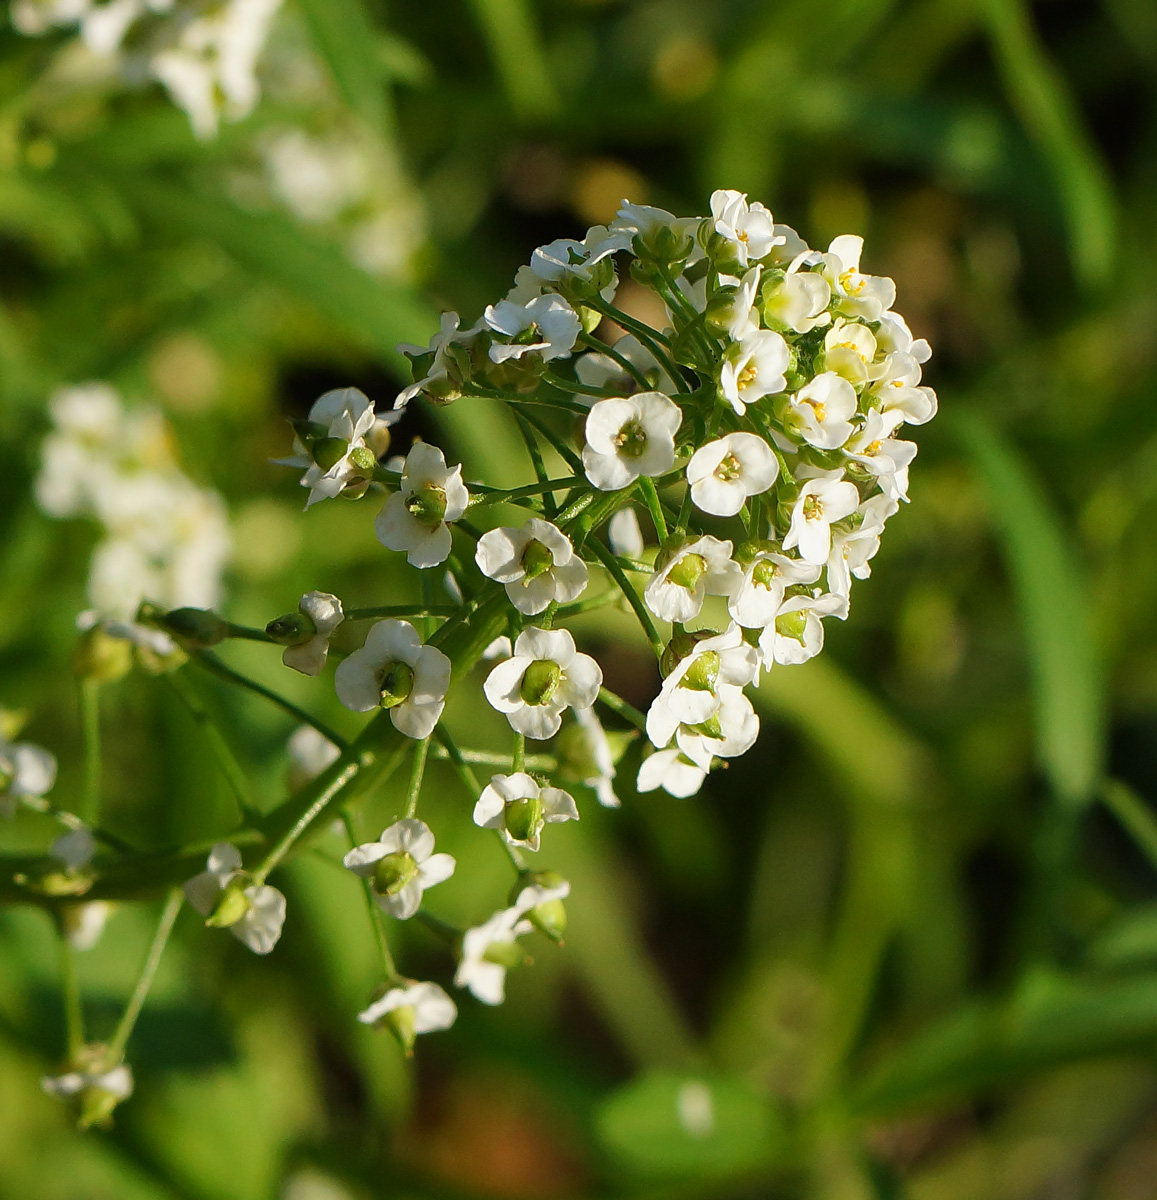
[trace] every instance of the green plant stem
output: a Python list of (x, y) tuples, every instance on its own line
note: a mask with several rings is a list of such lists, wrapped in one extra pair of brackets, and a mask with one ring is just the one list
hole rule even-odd
[[(548, 425), (538, 419), (533, 413), (523, 411), (522, 416), (553, 448), (575, 473), (581, 484), (586, 482), (584, 470), (581, 459)], [(515, 409), (516, 405), (512, 403), (510, 408)]]
[(122, 1058), (128, 1041), (150, 990), (164, 950), (183, 901), (183, 894), (181, 888), (172, 888), (168, 894), (159, 923), (140, 975), (120, 1020), (108, 1045), (108, 1056), (111, 1064), (119, 1063)]
[[(512, 769), (512, 756), (508, 754), (464, 748), (457, 748), (462, 764)], [(525, 770), (549, 773), (557, 769), (558, 761), (555, 757), (548, 755), (526, 755)], [(457, 762), (444, 744), (432, 746), (430, 753), (433, 758), (440, 761), (448, 761), (456, 766)], [(435, 734), (441, 742), (441, 736), (437, 730)]]
[(346, 611), (344, 615), (346, 620), (360, 620), (396, 618), (401, 619), (426, 619), (434, 617), (451, 617), (460, 611), (457, 605), (436, 605), (422, 606), (392, 605), (361, 608)]
[(85, 1042), (83, 1011), (76, 967), (76, 952), (66, 935), (62, 922), (58, 922), (61, 976), (67, 1039), (68, 1056), (70, 1063), (74, 1063)]
[(348, 745), (347, 739), (291, 701), (256, 681), (245, 676), (230, 667), (209, 651), (193, 651), (191, 661), (220, 678), (264, 698), (277, 706), (303, 724), (311, 726), (340, 749), (345, 749)]
[(664, 644), (658, 633), (641, 597), (627, 578), (622, 568), (611, 551), (596, 539), (592, 538), (589, 544), (608, 572), (612, 577), (633, 609), (657, 657), (661, 658), (664, 651)]
[[(516, 406), (510, 406), (510, 410), (518, 426), (532, 464), (536, 477), (541, 485), (546, 486), (549, 482), (549, 477), (541, 451), (533, 428)], [(553, 489), (543, 493), (543, 505), (547, 516), (553, 519), (557, 509)]]
[[(400, 979), (386, 936), (382, 921), (382, 915), (374, 894), (371, 880), (363, 877), (360, 881), (366, 904), (368, 918), (387, 980), (392, 983)], [(348, 813), (342, 813), (341, 818), (352, 850), (360, 844), (351, 818)]]
[(657, 489), (653, 479), (643, 475), (638, 482), (638, 486), (654, 525), (660, 543), (664, 542), (668, 535), (668, 530)]
[(228, 630), (227, 637), (236, 639), (249, 640), (267, 643), (272, 643), (276, 641), (264, 630), (235, 624), (227, 622)]
[(689, 389), (678, 366), (674, 362), (668, 353), (669, 343), (660, 333), (644, 323), (633, 318), (601, 298), (595, 298), (590, 302), (592, 307), (635, 335), (652, 353), (680, 391), (686, 393)]
[(526, 740), (524, 734), (515, 731), (513, 740), (512, 765), (512, 773), (520, 773), (525, 771), (525, 762), (526, 758), (525, 747)]
[(181, 669), (163, 675), (202, 730), (221, 771), (232, 791), (243, 816), (247, 820), (253, 820), (259, 817), (259, 811), (253, 801), (248, 782), (241, 767), (215, 721), (203, 704)]
[(127, 842), (97, 825), (91, 825), (75, 813), (57, 808), (43, 797), (22, 796), (22, 806), (52, 818), (69, 830), (87, 829), (96, 840), (103, 843), (116, 852), (124, 854), (134, 853), (134, 848)]
[(587, 406), (575, 401), (559, 398), (547, 399), (531, 395), (522, 395), (514, 396), (498, 392), (475, 388), (471, 391), (463, 392), (463, 398), (475, 398), (497, 400), (503, 402), (562, 410), (581, 415), (585, 414), (588, 410)]
[(513, 489), (505, 490), (480, 491), (470, 497), (468, 509), (502, 503), (515, 503), (524, 498), (559, 490), (563, 490), (585, 485), (585, 478), (576, 476), (553, 479), (544, 479), (536, 483)]
[(90, 678), (84, 678), (80, 684), (80, 702), (82, 717), (83, 741), (83, 783), (80, 808), (80, 816), (85, 824), (92, 826), (99, 820), (102, 762), (99, 692), (100, 684)]
[(1132, 838), (1153, 867), (1157, 869), (1157, 817), (1141, 797), (1131, 788), (1120, 780), (1108, 779), (1101, 786), (1098, 796)]
[(643, 733), (646, 733), (646, 716), (639, 710), (605, 687), (600, 687), (599, 694), (600, 701), (614, 712), (621, 716)]
[(428, 929), (448, 945), (452, 946), (461, 938), (463, 931), (458, 927), (430, 913), (423, 908), (418, 911), (415, 915)]
[(430, 735), (417, 742), (414, 748), (411, 775), (407, 795), (406, 805), (404, 814), (406, 818), (413, 818), (416, 814), (421, 789), (422, 785), (430, 742)]

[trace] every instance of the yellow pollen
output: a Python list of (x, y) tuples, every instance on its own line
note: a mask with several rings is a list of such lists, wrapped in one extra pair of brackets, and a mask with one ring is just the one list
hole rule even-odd
[(826, 409), (823, 403), (811, 399), (807, 399), (803, 402), (810, 405), (813, 409), (817, 421), (822, 423), (825, 419)]
[(714, 471), (714, 475), (722, 481), (728, 482), (733, 481), (741, 476), (741, 466), (734, 454), (728, 453)]
[(737, 388), (743, 389), (751, 385), (755, 380), (757, 376), (757, 370), (754, 364), (748, 364), (739, 374), (737, 378)]
[(817, 520), (823, 518), (823, 505), (819, 498), (815, 496), (808, 496), (805, 500), (803, 506), (803, 514), (806, 520)]
[(863, 452), (866, 456), (873, 456), (879, 453), (881, 448), (881, 442), (878, 440), (874, 441), (865, 448)]

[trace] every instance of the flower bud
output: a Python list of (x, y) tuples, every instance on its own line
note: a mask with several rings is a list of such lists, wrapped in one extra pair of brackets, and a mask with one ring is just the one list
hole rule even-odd
[(545, 704), (550, 701), (562, 680), (562, 671), (557, 663), (550, 659), (534, 660), (525, 671), (520, 689), (520, 696), (526, 704), (536, 706)]
[(124, 1096), (96, 1084), (84, 1087), (79, 1096), (80, 1108), (78, 1120), (78, 1128), (83, 1131), (95, 1126), (104, 1126), (110, 1123), (111, 1115)]
[(401, 891), (418, 873), (418, 864), (410, 854), (404, 851), (400, 851), (386, 855), (377, 862), (372, 879), (373, 890), (380, 895), (392, 896)]
[(373, 451), (367, 446), (357, 446), (349, 452), (349, 461), (360, 472), (371, 476), (377, 464), (377, 458)]
[(402, 704), (409, 696), (413, 688), (414, 676), (412, 668), (402, 661), (395, 661), (386, 665), (383, 672), (380, 690), (379, 707), (389, 710)]
[(245, 893), (245, 883), (240, 880), (235, 880), (224, 888), (204, 923), (208, 926), (218, 928), (226, 928), (236, 924), (244, 917), (251, 907), (249, 899)]
[(159, 626), (184, 645), (202, 648), (207, 648), (218, 644), (228, 636), (229, 626), (220, 616), (208, 610), (186, 607), (172, 610), (159, 617)]
[(318, 632), (315, 622), (306, 614), (299, 610), (284, 615), (269, 622), (264, 631), (278, 644), (289, 646), (301, 645), (311, 640)]
[(112, 683), (125, 676), (132, 668), (132, 645), (127, 639), (114, 637), (105, 631), (99, 623), (80, 634), (73, 656), (73, 669), (78, 678), (98, 684)]

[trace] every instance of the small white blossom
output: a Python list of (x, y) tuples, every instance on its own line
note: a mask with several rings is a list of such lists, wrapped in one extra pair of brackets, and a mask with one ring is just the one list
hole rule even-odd
[(485, 924), (468, 929), (463, 935), (460, 960), (456, 972), (454, 982), (457, 987), (468, 988), (476, 998), (486, 1004), (495, 1005), (502, 1003), (505, 997), (505, 976), (508, 968), (525, 959), (525, 955), (514, 945), (517, 938), (533, 930), (533, 924), (525, 917), (523, 908), (515, 906), (496, 912)]
[(745, 628), (762, 629), (773, 621), (783, 602), (785, 590), (788, 586), (814, 583), (819, 577), (821, 567), (769, 550), (758, 551), (746, 564), (742, 582), (728, 602), (729, 613), (736, 622)]
[(863, 503), (857, 511), (861, 518), (860, 523), (850, 530), (837, 526), (833, 531), (832, 549), (826, 565), (826, 579), (828, 591), (845, 599), (849, 598), (852, 577), (860, 579), (869, 577), (871, 572), (870, 562), (879, 548), (880, 537), (887, 519), (898, 510), (898, 502), (883, 494), (876, 494)]
[(608, 525), (607, 535), (611, 549), (616, 555), (636, 560), (644, 553), (645, 545), (637, 512), (633, 507), (628, 506), (615, 513)]
[[(613, 390), (624, 396), (634, 393), (640, 386), (635, 377), (610, 355), (591, 350), (575, 358), (574, 367), (578, 380), (587, 387), (596, 390)], [(675, 383), (659, 363), (652, 352), (633, 335), (627, 334), (617, 340), (613, 347), (615, 354), (631, 364), (648, 384), (640, 389), (646, 391), (650, 389), (669, 394), (676, 390)]]
[[(361, 391), (355, 388), (342, 388), (326, 392), (312, 405), (307, 420), (317, 430), (306, 445), (301, 436), (295, 437), (293, 453), (289, 458), (273, 460), (275, 464), (304, 469), (300, 484), (310, 490), (306, 508), (324, 499), (336, 497), (352, 483), (364, 480), (376, 457), (368, 447), (365, 438), (375, 424), (373, 405)], [(361, 466), (354, 460), (360, 457)]]
[(714, 230), (733, 243), (741, 266), (745, 266), (767, 256), (777, 241), (772, 215), (766, 207), (757, 201), (749, 205), (745, 194), (730, 189), (721, 189), (714, 192), (711, 198), (711, 211), (714, 222)]
[(422, 569), (443, 563), (450, 554), (452, 539), (448, 524), (463, 516), (469, 500), (469, 494), (461, 479), (461, 465), (448, 470), (442, 451), (428, 443), (416, 442), (406, 457), (399, 491), (391, 495), (377, 517), (375, 527), (379, 540), (389, 549), (406, 552), (409, 563)]
[(685, 798), (697, 794), (706, 778), (707, 771), (694, 763), (678, 748), (656, 751), (642, 761), (637, 777), (636, 789), (641, 793), (662, 788), (674, 797)]
[(764, 318), (772, 328), (780, 327), (803, 333), (832, 320), (827, 310), (831, 297), (831, 288), (820, 273), (799, 270), (806, 252), (791, 264), (783, 277), (763, 290), (762, 307)]
[(797, 596), (785, 600), (774, 621), (766, 627), (760, 637), (759, 645), (765, 669), (770, 669), (773, 663), (793, 665), (807, 661), (822, 650), (824, 639), (822, 618), (833, 615), (843, 620), (847, 612), (847, 600), (831, 593), (819, 597)]
[(588, 585), (587, 565), (575, 553), (568, 537), (554, 525), (538, 518), (530, 518), (521, 529), (502, 527), (490, 530), (480, 538), (476, 551), (476, 561), (483, 574), (505, 585), (508, 598), (517, 610), (527, 615), (534, 615), (543, 611), (553, 602), (564, 604), (576, 599)]
[(340, 757), (340, 749), (312, 725), (302, 725), (297, 728), (287, 741), (287, 752), (290, 760), (289, 771), (289, 786), (291, 791), (296, 790), (322, 773)]
[(360, 877), (370, 880), (377, 903), (389, 915), (402, 920), (412, 917), (420, 906), (424, 890), (448, 879), (456, 868), (455, 858), (447, 853), (434, 853), (435, 838), (428, 826), (417, 818), (407, 818), (396, 822), (383, 831), (378, 841), (360, 845), (350, 850), (342, 859), (345, 867)]
[(485, 310), (485, 322), (493, 331), (513, 340), (508, 343), (495, 341), (488, 350), (491, 361), (499, 363), (533, 352), (546, 361), (569, 355), (581, 331), (581, 322), (577, 314), (566, 301), (556, 295), (537, 297), (524, 306), (505, 300)]
[(55, 757), (48, 751), (31, 743), (11, 743), (0, 737), (0, 816), (11, 817), (22, 798), (40, 798), (52, 789), (56, 777), (57, 765)]
[(673, 622), (687, 622), (699, 614), (706, 594), (731, 596), (741, 580), (741, 568), (731, 559), (732, 543), (706, 535), (683, 546), (662, 566), (654, 573), (645, 590), (645, 602), (657, 618)]
[(447, 1029), (453, 1025), (457, 1015), (456, 1005), (440, 986), (430, 982), (414, 982), (405, 987), (391, 988), (357, 1016), (360, 1023), (375, 1026), (390, 1014), (410, 1010), (401, 1020), (406, 1031), (410, 1036)]
[(789, 398), (789, 405), (784, 417), (784, 427), (811, 445), (821, 449), (836, 449), (844, 445), (855, 431), (850, 419), (856, 414), (858, 402), (855, 390), (847, 380), (834, 372), (825, 371), (814, 378), (795, 395)]
[(843, 448), (850, 462), (855, 463), (864, 474), (876, 477), (882, 491), (890, 500), (907, 501), (908, 469), (918, 450), (915, 443), (890, 437), (890, 433), (901, 423), (902, 414), (895, 411), (884, 413), (874, 409), (868, 411), (864, 426)]
[(495, 774), (480, 795), (473, 812), (473, 821), (480, 827), (498, 831), (509, 845), (520, 846), (532, 851), (539, 850), (541, 830), (544, 824), (580, 819), (573, 797), (561, 789), (540, 786), (534, 778), (523, 771), (511, 775)]
[(567, 630), (545, 630), (530, 626), (520, 634), (515, 642), (513, 656), (493, 667), (484, 685), (485, 694), (492, 707), (505, 714), (514, 730), (532, 738), (541, 740), (554, 736), (561, 724), (561, 713), (567, 708), (587, 708), (594, 703), (602, 683), (602, 671), (592, 657), (577, 652), (572, 635)]
[(662, 694), (652, 702), (647, 715), (647, 736), (659, 751), (668, 748), (673, 739), (678, 750), (704, 772), (709, 771), (714, 757), (727, 758), (740, 756), (753, 745), (758, 736), (759, 721), (748, 698), (737, 685), (719, 684), (714, 691), (714, 710), (705, 721), (694, 723), (682, 721), (667, 699)]
[(387, 619), (372, 626), (361, 649), (353, 652), (339, 665), (335, 674), (335, 686), (340, 702), (352, 711), (366, 712), (378, 707), (387, 709), (394, 727), (409, 738), (422, 739), (430, 735), (441, 716), (450, 679), (451, 662), (437, 647), (423, 645), (415, 628), (405, 620)]
[(938, 404), (936, 395), (932, 388), (920, 385), (922, 372), (919, 362), (909, 353), (896, 351), (889, 354), (874, 372), (873, 382), (867, 394), (873, 399), (877, 407), (885, 412), (898, 411), (905, 422), (914, 425), (922, 425), (936, 415)]
[(629, 397), (600, 400), (592, 406), (585, 425), (586, 443), (582, 452), (583, 465), (590, 482), (600, 490), (615, 490), (627, 487), (641, 476), (658, 476), (671, 469), (675, 460), (675, 436), (683, 418), (678, 406), (662, 392), (643, 392)]
[(214, 845), (208, 858), (207, 870), (187, 881), (182, 888), (188, 901), (201, 916), (210, 917), (228, 889), (234, 892), (235, 910), (222, 915), (222, 919), (232, 918), (227, 927), (234, 936), (257, 954), (267, 954), (272, 950), (280, 936), (286, 913), (285, 896), (275, 888), (264, 884), (243, 884), (248, 877), (242, 869), (241, 853), (230, 843), (222, 842)]
[(748, 497), (761, 494), (771, 487), (778, 475), (779, 465), (774, 453), (763, 439), (752, 433), (736, 432), (711, 442), (696, 451), (687, 465), (686, 474), (693, 501), (700, 510), (719, 516), (733, 516), (739, 512)]
[(134, 1081), (130, 1067), (122, 1061), (109, 1067), (107, 1048), (101, 1045), (87, 1045), (80, 1050), (72, 1064), (74, 1068), (56, 1076), (44, 1076), (41, 1080), (42, 1089), (47, 1094), (62, 1098), (76, 1097), (80, 1106), (80, 1123), (82, 1128), (105, 1123), (117, 1105), (131, 1096), (134, 1089)]
[(859, 267), (864, 239), (856, 235), (843, 235), (833, 240), (823, 258), (823, 271), (832, 289), (839, 311), (866, 321), (877, 321), (894, 303), (896, 294), (895, 283), (889, 278), (861, 274)]
[(723, 633), (698, 641), (670, 672), (663, 683), (659, 699), (679, 722), (690, 725), (700, 725), (710, 720), (720, 708), (720, 692), (727, 687), (741, 688), (757, 679), (760, 662), (758, 652), (744, 641), (740, 625), (733, 624)]
[(869, 379), (877, 350), (876, 338), (868, 326), (859, 322), (837, 319), (825, 335), (825, 349), (824, 362), (827, 370), (838, 374), (855, 387), (860, 387)]
[(456, 388), (451, 382), (451, 371), (454, 366), (453, 358), (456, 348), (465, 348), (469, 346), (479, 331), (480, 325), (464, 331), (459, 329), (460, 319), (457, 313), (443, 312), (440, 319), (440, 330), (433, 337), (427, 347), (408, 344), (399, 345), (398, 350), (409, 357), (432, 353), (432, 360), (427, 373), (424, 377), (408, 386), (399, 393), (394, 404), (395, 410), (405, 408), (411, 399), (426, 390), (436, 394), (447, 393), (447, 399), (456, 394)]
[(104, 901), (90, 901), (66, 906), (61, 911), (64, 933), (71, 947), (75, 950), (83, 952), (94, 948), (99, 942), (103, 934), (107, 920), (114, 908), (112, 903)]
[(783, 541), (784, 550), (798, 547), (801, 558), (808, 562), (819, 565), (826, 563), (831, 550), (831, 524), (852, 514), (860, 503), (859, 493), (854, 484), (843, 479), (840, 471), (822, 472), (803, 482), (798, 499), (793, 507), (790, 528)]
[(585, 761), (586, 770), (582, 772), (580, 782), (593, 790), (600, 805), (610, 808), (619, 808), (621, 803), (614, 789), (614, 780), (616, 776), (615, 761), (607, 735), (593, 707), (575, 710), (576, 732), (581, 734), (584, 752), (576, 756)]
[(304, 594), (299, 603), (299, 612), (313, 623), (317, 631), (309, 640), (299, 644), (284, 647), (282, 656), (284, 665), (309, 676), (318, 676), (326, 663), (330, 638), (344, 619), (341, 601), (334, 595), (318, 591), (314, 591)]
[(735, 341), (726, 350), (720, 369), (720, 390), (737, 414), (744, 415), (747, 406), (768, 395), (783, 391), (786, 385), (785, 373), (791, 360), (787, 344), (779, 333), (768, 330), (755, 330)]

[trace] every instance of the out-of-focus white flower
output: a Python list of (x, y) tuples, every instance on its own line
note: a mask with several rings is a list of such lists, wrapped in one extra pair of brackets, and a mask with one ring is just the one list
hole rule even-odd
[(599, 803), (604, 807), (619, 808), (621, 803), (614, 789), (614, 780), (616, 776), (615, 759), (608, 737), (593, 707), (575, 710), (575, 732), (581, 736), (581, 748), (576, 750), (573, 743), (569, 744), (567, 758), (572, 769), (582, 763), (582, 768), (576, 771), (581, 783), (593, 790)]
[(480, 827), (498, 831), (509, 845), (520, 846), (532, 851), (539, 850), (541, 830), (544, 824), (580, 819), (573, 797), (561, 789), (540, 786), (534, 778), (525, 772), (517, 772), (511, 775), (495, 774), (480, 795), (473, 812), (473, 821)]
[(859, 493), (854, 484), (844, 479), (841, 471), (819, 472), (815, 477), (804, 481), (793, 509), (789, 531), (782, 541), (785, 550), (798, 547), (800, 556), (807, 562), (822, 566), (827, 560), (831, 547), (831, 524), (852, 514), (860, 503)]
[(532, 931), (533, 923), (525, 917), (523, 908), (514, 906), (498, 911), (482, 925), (468, 929), (463, 935), (460, 959), (454, 979), (455, 986), (468, 988), (476, 998), (486, 1004), (495, 1005), (502, 1003), (505, 997), (505, 976), (508, 969), (525, 961), (526, 955), (516, 944), (516, 938)]
[(768, 395), (780, 392), (787, 386), (785, 372), (790, 364), (790, 354), (787, 344), (779, 333), (768, 330), (755, 330), (728, 345), (720, 368), (719, 389), (738, 415), (742, 416), (749, 405)]
[(731, 558), (732, 543), (705, 535), (680, 548), (654, 573), (645, 590), (645, 602), (657, 618), (673, 622), (687, 622), (699, 614), (707, 594), (731, 596), (742, 578), (741, 569)]
[(585, 425), (586, 443), (582, 452), (583, 465), (590, 483), (602, 490), (615, 490), (626, 487), (642, 476), (658, 476), (671, 469), (675, 460), (675, 435), (683, 419), (679, 407), (668, 396), (660, 392), (642, 392), (629, 397), (600, 400), (592, 406)]
[(25, 797), (38, 798), (50, 791), (55, 781), (57, 768), (56, 758), (48, 751), (28, 742), (12, 743), (0, 737), (0, 816), (11, 817), (20, 800)]
[(389, 549), (406, 552), (409, 564), (422, 568), (433, 567), (445, 561), (452, 547), (452, 538), (448, 525), (463, 515), (469, 501), (469, 494), (461, 479), (461, 465), (448, 469), (441, 449), (422, 442), (416, 442), (407, 455), (402, 473), (400, 490), (390, 496), (376, 519), (375, 528), (380, 541)]
[(778, 461), (766, 441), (753, 433), (735, 432), (702, 446), (693, 454), (685, 470), (693, 501), (700, 510), (719, 516), (732, 516), (738, 513), (749, 496), (761, 494), (769, 489), (776, 479), (779, 471)]
[(340, 757), (340, 749), (313, 726), (303, 725), (297, 728), (288, 740), (287, 751), (290, 759), (289, 784), (290, 790), (296, 790), (322, 773)]
[(310, 676), (318, 676), (326, 663), (330, 638), (344, 619), (341, 601), (334, 595), (318, 591), (313, 591), (303, 595), (299, 603), (299, 611), (314, 627), (315, 633), (304, 642), (285, 646), (282, 657), (284, 665)]
[(286, 902), (283, 893), (268, 885), (251, 883), (247, 885), (240, 852), (231, 843), (223, 842), (214, 845), (208, 858), (207, 870), (188, 880), (183, 889), (187, 900), (197, 912), (208, 919), (207, 923), (228, 928), (235, 937), (257, 954), (268, 954), (279, 939), (286, 914)]
[(633, 507), (628, 506), (616, 512), (609, 522), (607, 531), (610, 547), (616, 555), (637, 560), (646, 549), (637, 513)]
[(379, 906), (390, 915), (401, 920), (408, 919), (419, 909), (424, 890), (449, 878), (455, 870), (456, 860), (447, 853), (434, 853), (435, 837), (425, 822), (414, 818), (406, 818), (388, 826), (377, 841), (360, 845), (350, 850), (344, 857), (343, 864), (356, 875), (369, 880)]
[(638, 774), (635, 788), (641, 793), (661, 788), (677, 798), (685, 798), (696, 794), (700, 789), (708, 772), (694, 763), (678, 748), (656, 751), (642, 761)]
[[(615, 341), (613, 348), (616, 357), (593, 350), (574, 358), (575, 374), (581, 383), (592, 389), (617, 391), (623, 397), (639, 391), (655, 390), (668, 394), (676, 390), (675, 383), (659, 363), (652, 352), (633, 335), (628, 334)], [(647, 383), (641, 387), (635, 376), (619, 362), (619, 357), (629, 363)]]
[(107, 1049), (99, 1044), (82, 1047), (70, 1069), (59, 1075), (42, 1077), (41, 1084), (44, 1093), (63, 1098), (76, 1097), (80, 1105), (80, 1124), (82, 1128), (105, 1124), (117, 1105), (131, 1096), (134, 1086), (132, 1071), (123, 1061), (109, 1066)]
[(109, 902), (99, 900), (64, 906), (61, 913), (64, 934), (73, 949), (83, 952), (94, 948), (101, 939), (108, 919), (115, 907)]
[(581, 331), (581, 323), (577, 314), (566, 301), (556, 295), (536, 297), (523, 306), (504, 300), (485, 310), (485, 323), (495, 332), (509, 338), (510, 342), (495, 341), (488, 350), (491, 361), (499, 363), (533, 352), (545, 361), (569, 355)]
[(340, 703), (353, 711), (366, 712), (378, 707), (388, 709), (393, 725), (407, 737), (422, 739), (430, 736), (442, 713), (451, 675), (451, 662), (437, 647), (425, 646), (414, 627), (406, 621), (390, 619), (378, 622), (369, 630), (363, 647), (352, 653), (339, 665), (335, 674), (335, 686)]
[(532, 615), (542, 612), (553, 602), (564, 604), (576, 599), (588, 585), (587, 565), (574, 552), (570, 539), (552, 523), (531, 517), (521, 529), (501, 527), (488, 531), (479, 539), (475, 557), (480, 570), (488, 577), (504, 584), (511, 603), (523, 614)]
[(572, 635), (567, 630), (547, 630), (531, 627), (522, 631), (515, 642), (513, 656), (493, 667), (484, 685), (486, 697), (493, 707), (504, 714), (515, 730), (531, 738), (542, 740), (553, 736), (560, 728), (562, 712), (567, 708), (588, 708), (594, 703), (602, 683), (602, 672), (595, 660), (588, 655), (577, 652)]
[(49, 849), (50, 856), (60, 862), (68, 872), (75, 872), (89, 865), (96, 851), (96, 843), (89, 829), (82, 827), (73, 829), (57, 838)]

